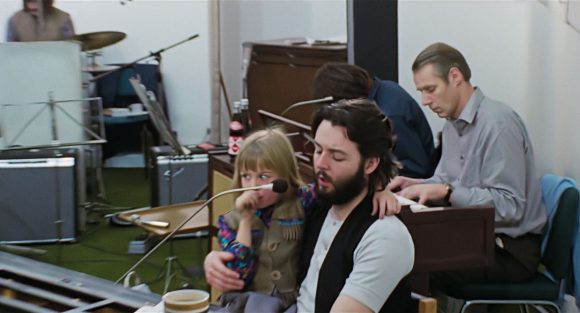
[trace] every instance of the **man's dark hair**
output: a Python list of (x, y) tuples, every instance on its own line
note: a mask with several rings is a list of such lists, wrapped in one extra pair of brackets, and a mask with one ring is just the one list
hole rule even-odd
[(313, 98), (317, 99), (325, 97), (332, 96), (335, 100), (365, 98), (367, 97), (370, 89), (371, 78), (367, 71), (357, 66), (345, 63), (331, 62), (323, 65), (315, 74), (313, 88)]
[[(54, 1), (52, 0), (42, 0), (42, 8), (45, 14), (46, 13), (52, 13), (53, 9), (54, 9), (53, 4)], [(27, 2), (36, 2), (36, 0), (23, 0), (23, 7), (24, 11), (28, 11), (28, 9), (26, 5)]]
[(357, 99), (355, 100), (342, 100), (327, 106), (323, 107), (316, 112), (311, 123), (312, 133), (314, 137), (321, 123), (325, 120), (330, 122), (334, 126), (340, 126), (345, 127), (348, 139), (356, 144), (363, 160), (372, 157), (379, 157), (379, 164), (376, 170), (370, 174), (369, 181), (369, 187), (372, 191), (376, 189), (383, 190), (391, 179), (397, 174), (397, 167), (392, 154), (393, 141), (391, 128), (389, 121), (373, 100), (365, 99)]

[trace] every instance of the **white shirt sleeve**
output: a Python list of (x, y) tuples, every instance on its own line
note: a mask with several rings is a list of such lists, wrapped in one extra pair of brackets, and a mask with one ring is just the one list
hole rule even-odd
[(375, 222), (368, 229), (354, 252), (353, 269), (342, 290), (341, 294), (350, 296), (376, 312), (381, 308), (402, 278), (410, 272), (414, 263), (414, 246), (410, 235), (405, 225), (397, 217), (390, 216)]

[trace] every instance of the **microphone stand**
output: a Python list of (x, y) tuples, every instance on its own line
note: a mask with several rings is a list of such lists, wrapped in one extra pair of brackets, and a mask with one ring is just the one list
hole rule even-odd
[(176, 232), (180, 229), (207, 206), (215, 199), (224, 195), (237, 192), (241, 192), (251, 190), (267, 189), (273, 184), (268, 184), (259, 186), (233, 189), (223, 191), (215, 195), (209, 199), (200, 207), (192, 214), (182, 222), (167, 235), (156, 245), (140, 259), (115, 282), (115, 285), (122, 281), (125, 277), (135, 270), (138, 266), (154, 252), (164, 243), (168, 240), (173, 237)]
[(290, 111), (298, 107), (314, 104), (321, 104), (333, 101), (335, 99), (331, 96), (329, 96), (323, 98), (305, 101), (298, 102), (291, 105), (286, 108), (279, 116), (283, 117)]

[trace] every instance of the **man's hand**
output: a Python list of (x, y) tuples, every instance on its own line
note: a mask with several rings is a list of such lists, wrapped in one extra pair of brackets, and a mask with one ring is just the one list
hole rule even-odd
[(434, 201), (443, 199), (447, 193), (447, 187), (443, 184), (416, 184), (403, 189), (399, 192), (397, 194), (409, 199), (414, 200), (421, 204), (424, 204), (428, 201)]
[(397, 176), (387, 185), (387, 189), (391, 190), (392, 191), (397, 191), (402, 190), (414, 185), (420, 184), (424, 183), (422, 179), (417, 179), (401, 176)]
[(204, 268), (206, 280), (210, 285), (222, 292), (224, 292), (243, 289), (244, 285), (243, 280), (239, 278), (239, 274), (226, 266), (225, 262), (232, 260), (235, 256), (229, 252), (219, 251), (211, 251), (206, 257), (204, 261)]
[(399, 213), (401, 209), (401, 206), (392, 192), (386, 188), (381, 191), (376, 191), (373, 197), (373, 206), (371, 214), (376, 215), (378, 210), (379, 215), (379, 219), (383, 219), (386, 216), (394, 215)]

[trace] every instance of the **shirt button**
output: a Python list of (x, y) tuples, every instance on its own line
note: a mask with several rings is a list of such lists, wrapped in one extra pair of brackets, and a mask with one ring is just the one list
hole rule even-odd
[(278, 244), (277, 242), (272, 242), (274, 243), (269, 243), (268, 246), (268, 251), (273, 252), (277, 250)]
[(282, 275), (280, 271), (276, 270), (271, 272), (271, 278), (274, 280), (280, 280)]
[(464, 160), (464, 156), (462, 154), (460, 157), (460, 160)]

